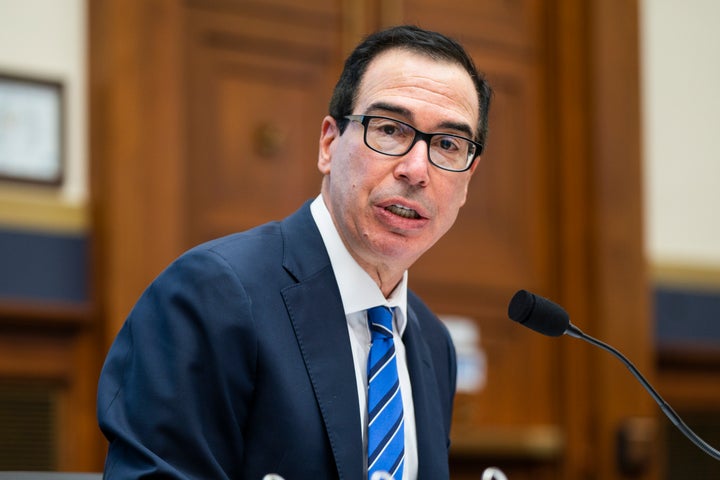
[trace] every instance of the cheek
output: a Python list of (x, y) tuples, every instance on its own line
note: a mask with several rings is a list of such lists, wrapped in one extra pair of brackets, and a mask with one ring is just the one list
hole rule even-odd
[(387, 172), (381, 171), (377, 162), (373, 162), (373, 159), (362, 156), (356, 156), (348, 161), (345, 165), (345, 169), (343, 174), (347, 186), (357, 192), (370, 191), (382, 184), (384, 180), (387, 176)]
[(453, 190), (455, 197), (455, 204), (458, 209), (464, 205), (466, 201), (469, 186), (469, 182), (471, 177), (467, 177), (462, 179), (458, 184)]
[(455, 222), (460, 209), (466, 202), (468, 183), (467, 181), (454, 183), (444, 191), (445, 195), (440, 197), (442, 211), (443, 217), (447, 219), (447, 229)]

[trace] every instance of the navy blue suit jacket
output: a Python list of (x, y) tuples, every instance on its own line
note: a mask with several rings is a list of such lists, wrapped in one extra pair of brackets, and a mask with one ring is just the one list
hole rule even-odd
[[(97, 407), (100, 427), (110, 442), (105, 471), (107, 479), (169, 478), (178, 479), (259, 479), (273, 471), (289, 480), (334, 478), (360, 480), (364, 477), (360, 418), (351, 347), (340, 295), (325, 247), (306, 203), (300, 210), (283, 221), (267, 224), (249, 231), (218, 239), (190, 250), (173, 262), (145, 291), (124, 324), (108, 354), (99, 382)], [(408, 294), (408, 323), (404, 336), (416, 418), (420, 479), (437, 480), (448, 479), (449, 432), (456, 373), (455, 352), (447, 330), (413, 293)]]

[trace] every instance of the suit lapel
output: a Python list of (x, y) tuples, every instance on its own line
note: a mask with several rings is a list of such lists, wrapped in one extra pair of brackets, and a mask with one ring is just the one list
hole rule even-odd
[[(282, 222), (285, 249), (282, 263), (297, 282), (282, 292), (326, 428), (340, 479), (347, 480), (363, 480), (363, 453), (357, 391), (350, 343), (344, 312), (336, 282), (324, 244), (310, 213), (308, 201), (299, 211)], [(408, 304), (408, 325), (402, 339), (405, 345), (409, 373), (412, 384), (418, 447), (418, 480), (434, 480), (448, 477), (447, 452), (447, 435), (443, 423), (443, 414), (430, 350), (423, 339), (419, 320)], [(329, 348), (344, 343), (346, 348)]]
[(417, 317), (408, 304), (408, 324), (402, 339), (405, 345), (408, 370), (411, 381), (417, 434), (418, 462), (418, 480), (433, 480), (443, 478), (448, 478), (447, 451), (447, 434), (443, 425), (443, 415), (430, 351), (422, 336), (421, 328)]
[[(358, 409), (358, 399), (350, 341), (345, 316), (335, 278), (324, 245), (306, 204), (300, 211), (283, 222), (283, 234), (285, 241), (284, 266), (299, 282), (286, 288), (282, 292), (325, 425), (340, 479), (361, 480), (363, 472), (363, 456), (360, 415)], [(334, 348), (339, 345), (346, 345), (346, 348)]]

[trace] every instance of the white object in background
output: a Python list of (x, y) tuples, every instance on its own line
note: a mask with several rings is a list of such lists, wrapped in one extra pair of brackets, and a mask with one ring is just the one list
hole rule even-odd
[(476, 393), (482, 390), (486, 384), (487, 370), (486, 354), (480, 346), (480, 330), (475, 321), (468, 317), (449, 315), (441, 315), (440, 318), (448, 329), (456, 349), (457, 357), (457, 392)]
[(507, 476), (499, 469), (495, 467), (490, 467), (485, 469), (482, 475), (481, 480), (508, 480)]

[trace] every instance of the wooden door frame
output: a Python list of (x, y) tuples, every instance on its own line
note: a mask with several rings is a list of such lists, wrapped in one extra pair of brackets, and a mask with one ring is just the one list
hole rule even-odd
[(90, 169), (92, 222), (94, 253), (94, 283), (104, 330), (105, 350), (109, 347), (133, 304), (150, 281), (181, 252), (183, 245), (183, 230), (185, 170), (184, 143), (183, 5), (180, 0), (99, 0), (89, 2)]
[[(550, 86), (553, 112), (558, 125), (550, 154), (557, 155), (561, 173), (558, 198), (561, 230), (559, 250), (559, 299), (571, 314), (574, 323), (587, 333), (618, 348), (650, 379), (654, 376), (654, 354), (647, 264), (644, 251), (643, 198), (639, 64), (639, 15), (637, 1), (597, 0), (583, 2), (556, 0), (549, 9), (553, 17), (549, 22), (552, 39)], [(567, 405), (575, 406), (565, 411), (567, 451), (565, 478), (619, 478), (616, 445), (618, 431), (634, 419), (656, 419), (657, 410), (653, 401), (617, 359), (576, 339), (564, 338), (561, 347), (564, 355), (563, 390)], [(645, 472), (633, 478), (659, 478), (659, 462), (655, 461)], [(657, 459), (659, 446), (650, 442), (647, 446)]]

